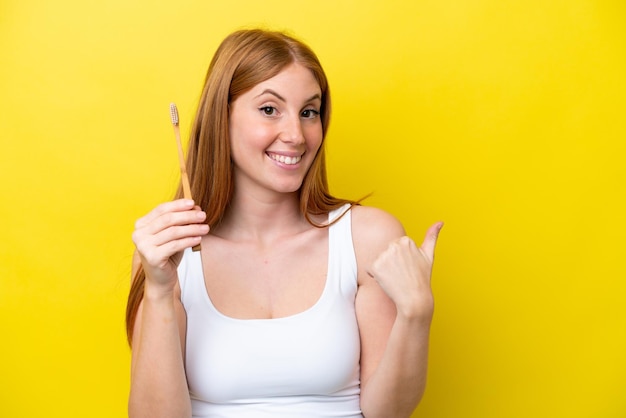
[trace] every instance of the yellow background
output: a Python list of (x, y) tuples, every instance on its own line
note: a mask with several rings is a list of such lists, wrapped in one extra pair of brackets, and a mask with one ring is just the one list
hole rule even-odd
[(171, 101), (177, 102), (186, 133), (208, 62), (219, 41), (237, 27), (258, 25), (291, 31), (314, 47), (328, 72), (335, 103), (329, 138), (331, 188), (336, 195), (355, 198), (374, 191), (368, 202), (396, 214), (416, 240), (434, 220), (445, 219), (434, 277), (437, 306), (432, 332), (429, 386), (415, 417), (449, 418), (468, 417), (626, 417), (626, 231), (624, 193), (626, 178), (626, 3), (620, 0), (506, 1), (497, 0), (353, 1), (170, 1), (1, 0), (0, 5), (0, 169), (2, 174), (0, 216), (0, 417), (123, 417), (126, 413), (129, 355), (125, 341), (123, 315), (128, 285), (133, 221), (159, 202), (170, 198), (178, 178), (176, 149), (167, 109)]

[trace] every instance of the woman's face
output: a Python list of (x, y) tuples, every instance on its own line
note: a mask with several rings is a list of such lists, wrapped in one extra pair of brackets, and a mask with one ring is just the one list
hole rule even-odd
[(249, 187), (282, 193), (293, 192), (298, 190), (321, 145), (323, 136), (320, 116), (321, 98), (321, 90), (312, 72), (298, 63), (289, 65), (277, 75), (256, 85), (231, 103), (229, 123), (232, 159), (234, 164), (234, 179), (237, 190), (249, 190)]

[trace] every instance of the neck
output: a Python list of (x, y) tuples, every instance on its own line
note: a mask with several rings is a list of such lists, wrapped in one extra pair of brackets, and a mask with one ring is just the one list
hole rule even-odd
[(265, 242), (270, 242), (276, 239), (301, 232), (311, 226), (300, 212), (298, 192), (261, 195), (261, 196), (250, 193), (239, 193), (235, 192), (233, 198), (220, 224), (212, 228), (212, 233), (226, 239)]

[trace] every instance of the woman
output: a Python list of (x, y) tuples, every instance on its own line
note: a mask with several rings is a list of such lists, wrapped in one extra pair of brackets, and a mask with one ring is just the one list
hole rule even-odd
[[(329, 195), (324, 160), (324, 139), (330, 118), (330, 98), (326, 77), (314, 53), (306, 45), (282, 33), (247, 29), (228, 36), (219, 47), (210, 66), (191, 135), (187, 166), (196, 203), (181, 198), (160, 205), (137, 221), (133, 239), (136, 246), (132, 285), (127, 312), (127, 330), (132, 349), (130, 417), (408, 417), (419, 402), (425, 385), (429, 330), (433, 309), (430, 279), (435, 243), (442, 223), (431, 226), (420, 249), (406, 236), (400, 223), (388, 213)], [(189, 249), (201, 243), (202, 251), (194, 252)]]

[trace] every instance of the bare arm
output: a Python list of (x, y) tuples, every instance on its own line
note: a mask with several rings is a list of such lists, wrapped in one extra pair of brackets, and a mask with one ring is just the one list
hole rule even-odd
[(137, 247), (133, 263), (134, 271), (142, 265), (146, 274), (145, 293), (136, 318), (133, 334), (131, 377), (131, 387), (129, 399), (129, 418), (187, 417), (191, 417), (191, 406), (184, 367), (186, 317), (180, 298), (180, 290), (176, 270), (183, 249), (198, 244), (200, 237), (208, 232), (208, 227), (197, 223), (203, 219), (199, 211), (193, 210), (193, 204), (181, 200), (161, 205), (137, 222), (133, 239)]
[(186, 319), (177, 291), (169, 295), (150, 295), (147, 290), (138, 312), (133, 334), (133, 340), (131, 372), (131, 388), (129, 400), (129, 418), (152, 417), (191, 417), (191, 411), (183, 360)]
[(404, 236), (404, 230), (397, 220), (384, 212), (371, 208), (358, 208), (353, 219), (353, 232), (359, 272), (359, 288), (356, 301), (357, 316), (361, 337), (361, 407), (365, 418), (390, 417), (409, 417), (419, 402), (425, 389), (430, 327), (433, 311), (433, 300), (430, 288), (430, 273), (432, 265), (432, 253), (441, 224), (435, 224), (429, 231), (425, 242), (420, 249), (409, 238)]

